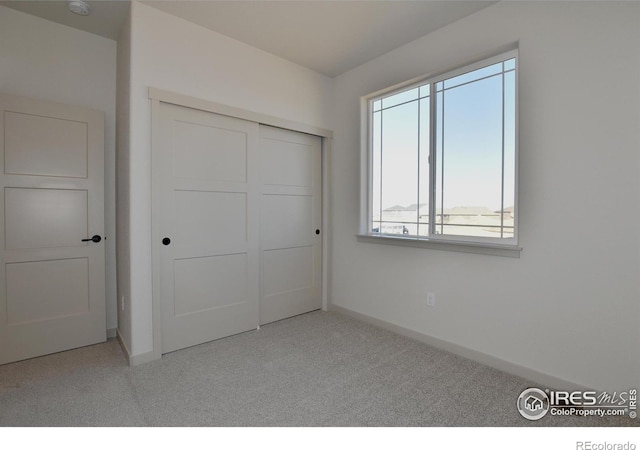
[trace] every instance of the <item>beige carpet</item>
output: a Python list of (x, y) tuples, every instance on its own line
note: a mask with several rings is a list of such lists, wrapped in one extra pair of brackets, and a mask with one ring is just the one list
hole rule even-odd
[(265, 326), (261, 329), (165, 355), (162, 360), (135, 367), (128, 367), (118, 343), (114, 341), (8, 365), (0, 366), (0, 426), (426, 426), (637, 426), (640, 419), (557, 418), (549, 415), (536, 422), (527, 421), (516, 411), (516, 400), (522, 390), (535, 384), (335, 313), (315, 312)]

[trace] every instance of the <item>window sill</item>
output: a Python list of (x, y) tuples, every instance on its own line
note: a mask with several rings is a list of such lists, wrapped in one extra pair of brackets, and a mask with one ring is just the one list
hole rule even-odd
[(519, 258), (522, 248), (514, 245), (486, 244), (456, 241), (434, 240), (432, 239), (418, 238), (396, 237), (387, 235), (381, 236), (377, 235), (359, 234), (357, 238), (359, 242), (401, 246), (420, 248), (425, 248), (437, 250), (470, 253), (504, 257)]

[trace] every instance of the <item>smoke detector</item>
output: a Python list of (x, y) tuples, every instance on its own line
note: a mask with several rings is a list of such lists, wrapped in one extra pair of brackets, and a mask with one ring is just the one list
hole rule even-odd
[(68, 9), (73, 13), (81, 16), (85, 16), (89, 15), (90, 10), (89, 5), (85, 2), (81, 0), (74, 0), (68, 2)]

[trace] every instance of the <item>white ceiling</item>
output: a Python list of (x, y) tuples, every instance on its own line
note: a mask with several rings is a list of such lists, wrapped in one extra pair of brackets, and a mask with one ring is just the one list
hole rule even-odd
[[(332, 77), (338, 75), (415, 39), (491, 5), (494, 1), (371, 0), (367, 1), (344, 0), (340, 1), (314, 0), (281, 1), (259, 0), (218, 0), (214, 1), (157, 0), (143, 2), (164, 11)], [(127, 1), (88, 1), (92, 11), (88, 17), (75, 16), (66, 9), (66, 1), (0, 0), (2, 5), (116, 40), (127, 11)]]
[(119, 32), (128, 12), (128, 1), (87, 1), (90, 5), (91, 11), (89, 16), (84, 17), (71, 13), (67, 7), (67, 1), (43, 0), (11, 0), (7, 1), (0, 1), (0, 5), (5, 6), (68, 26), (99, 35), (110, 39), (117, 40)]

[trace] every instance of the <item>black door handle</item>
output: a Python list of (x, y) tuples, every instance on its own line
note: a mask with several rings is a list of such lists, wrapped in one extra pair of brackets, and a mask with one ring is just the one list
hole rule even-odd
[(102, 239), (101, 236), (97, 235), (95, 235), (90, 238), (84, 239), (82, 239), (82, 242), (87, 242), (91, 241), (95, 243), (99, 243)]

